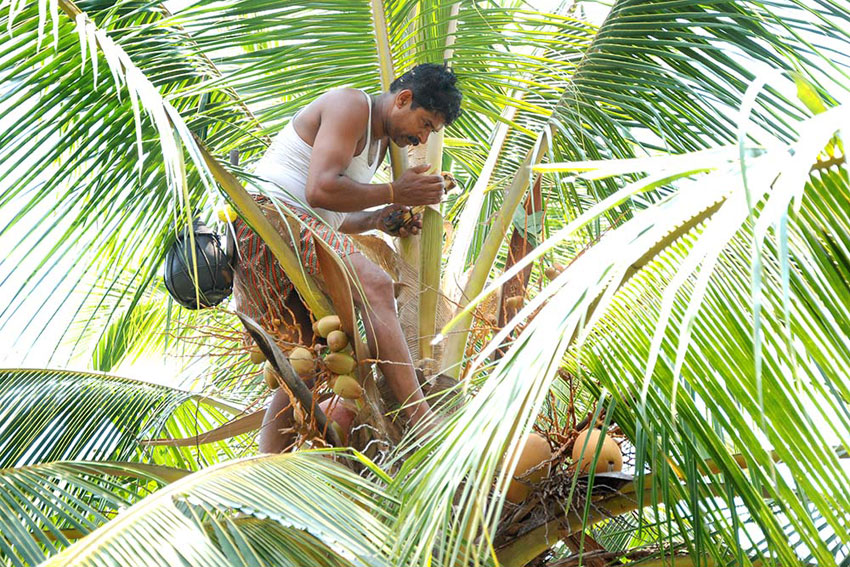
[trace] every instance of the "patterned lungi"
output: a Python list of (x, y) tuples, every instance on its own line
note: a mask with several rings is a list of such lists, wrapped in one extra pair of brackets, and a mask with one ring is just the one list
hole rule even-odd
[[(234, 278), (234, 297), (238, 311), (267, 326), (274, 319), (284, 320), (285, 300), (295, 289), (267, 244), (239, 218), (233, 223), (236, 232), (239, 258), (236, 267)], [(315, 216), (278, 201), (279, 206), (289, 208), (305, 225), (292, 230), (299, 230), (300, 242), (298, 246), (298, 256), (306, 272), (315, 278), (321, 287), (324, 283), (319, 272), (315, 240), (317, 236), (325, 242), (342, 258), (358, 251), (353, 242), (348, 236), (336, 231)], [(278, 212), (269, 197), (254, 195), (255, 201), (272, 225), (289, 241), (290, 229), (295, 223), (288, 223)]]

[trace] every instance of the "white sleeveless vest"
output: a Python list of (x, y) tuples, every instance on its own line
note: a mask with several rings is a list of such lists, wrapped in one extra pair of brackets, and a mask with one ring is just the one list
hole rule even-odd
[[(296, 132), (293, 125), (294, 120), (290, 120), (283, 130), (273, 139), (272, 143), (255, 167), (255, 173), (265, 193), (306, 212), (312, 212), (320, 217), (332, 227), (338, 229), (347, 214), (315, 207), (310, 208), (307, 203), (305, 190), (312, 149)], [(371, 147), (371, 100), (368, 94), (364, 92), (368, 104), (369, 114), (365, 148), (355, 156), (343, 174), (360, 183), (370, 183), (378, 165), (377, 152), (375, 162), (370, 165), (368, 159)]]

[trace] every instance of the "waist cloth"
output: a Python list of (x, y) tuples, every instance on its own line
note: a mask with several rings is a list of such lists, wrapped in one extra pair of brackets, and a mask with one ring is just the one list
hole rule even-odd
[[(262, 325), (270, 325), (274, 319), (284, 320), (285, 300), (294, 291), (294, 287), (268, 246), (240, 217), (233, 221), (239, 257), (235, 267), (233, 290), (236, 310), (250, 317)], [(300, 228), (300, 242), (295, 247), (295, 251), (305, 271), (316, 279), (321, 288), (326, 286), (319, 272), (315, 238), (321, 238), (337, 254), (343, 258), (358, 251), (352, 239), (346, 235), (338, 232), (316, 217), (287, 203), (277, 202), (278, 206), (288, 208), (303, 224)], [(290, 234), (290, 225), (267, 196), (252, 195), (262, 212), (280, 234), (285, 237)]]

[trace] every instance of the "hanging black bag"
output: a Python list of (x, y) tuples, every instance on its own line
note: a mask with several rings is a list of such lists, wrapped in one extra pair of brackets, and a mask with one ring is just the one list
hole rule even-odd
[(165, 285), (173, 299), (186, 308), (194, 310), (218, 305), (232, 293), (233, 281), (233, 238), (227, 239), (227, 248), (223, 247), (221, 237), (197, 218), (193, 224), (195, 258), (198, 264), (195, 271), (190, 237), (187, 229), (179, 236), (166, 254), (164, 270), (164, 279)]

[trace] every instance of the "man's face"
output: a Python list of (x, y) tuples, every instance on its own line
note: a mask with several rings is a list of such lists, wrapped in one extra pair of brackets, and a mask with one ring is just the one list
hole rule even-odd
[(439, 130), (444, 124), (443, 117), (438, 113), (428, 111), (419, 105), (416, 109), (411, 108), (413, 99), (411, 91), (404, 89), (397, 93), (390, 116), (389, 134), (393, 142), (401, 147), (412, 145), (424, 144), (427, 140), (430, 133)]

